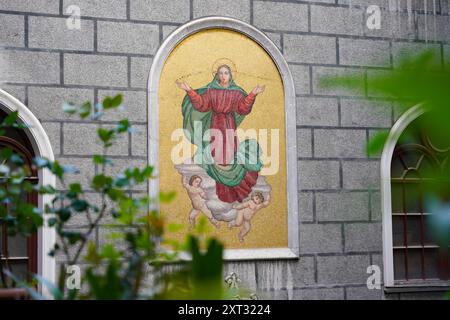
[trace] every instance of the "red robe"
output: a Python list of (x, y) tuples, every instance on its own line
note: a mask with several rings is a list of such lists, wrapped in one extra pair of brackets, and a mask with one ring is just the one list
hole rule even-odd
[[(212, 111), (211, 125), (210, 129), (218, 129), (222, 134), (223, 139), (215, 141), (214, 136), (211, 137), (212, 153), (216, 164), (225, 165), (229, 164), (233, 159), (236, 152), (238, 144), (235, 132), (236, 128), (234, 111), (242, 115), (246, 115), (251, 112), (256, 96), (253, 92), (245, 96), (240, 90), (225, 90), (209, 89), (201, 95), (192, 90), (187, 93), (194, 108), (198, 111), (203, 112)], [(229, 203), (236, 201), (240, 202), (248, 196), (256, 182), (259, 173), (255, 171), (248, 171), (239, 185), (234, 187), (226, 186), (216, 181), (216, 194), (220, 200)]]

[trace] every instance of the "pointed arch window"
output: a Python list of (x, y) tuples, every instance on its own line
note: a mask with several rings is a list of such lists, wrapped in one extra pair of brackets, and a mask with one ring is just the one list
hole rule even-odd
[(417, 130), (418, 117), (427, 117), (422, 108), (418, 106), (407, 111), (397, 122), (393, 127), (383, 153), (381, 167), (382, 180), (384, 267), (385, 287), (427, 287), (434, 286), (438, 287), (450, 285), (449, 247), (439, 246), (430, 226), (432, 215), (427, 204), (427, 191), (434, 176), (449, 165), (450, 148), (443, 146), (439, 146), (436, 140), (423, 130)]

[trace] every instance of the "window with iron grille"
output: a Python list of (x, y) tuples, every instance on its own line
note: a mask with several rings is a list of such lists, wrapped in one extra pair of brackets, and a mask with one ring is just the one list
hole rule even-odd
[(438, 140), (422, 130), (418, 130), (416, 119), (408, 127), (401, 135), (397, 142), (392, 156), (391, 167), (392, 236), (393, 264), (393, 275), (394, 285), (448, 285), (450, 269), (449, 264), (449, 248), (440, 246), (430, 226), (432, 214), (428, 208), (427, 202), (429, 198), (427, 192), (429, 185), (437, 175), (449, 165), (449, 146), (440, 146)]

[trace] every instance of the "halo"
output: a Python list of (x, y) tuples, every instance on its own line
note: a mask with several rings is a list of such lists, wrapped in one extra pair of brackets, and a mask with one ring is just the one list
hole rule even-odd
[(212, 72), (213, 76), (215, 76), (218, 68), (219, 67), (222, 65), (228, 65), (230, 68), (234, 78), (237, 72), (236, 64), (231, 60), (227, 58), (219, 58), (213, 63), (212, 68)]

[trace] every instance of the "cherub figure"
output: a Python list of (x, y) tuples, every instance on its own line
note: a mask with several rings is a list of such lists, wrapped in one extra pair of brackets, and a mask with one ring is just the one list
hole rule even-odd
[(219, 221), (214, 218), (210, 209), (206, 206), (206, 202), (207, 198), (205, 193), (201, 186), (202, 180), (201, 176), (196, 175), (192, 175), (188, 181), (186, 177), (182, 176), (182, 183), (187, 191), (192, 204), (192, 209), (189, 215), (189, 221), (192, 227), (195, 226), (197, 216), (201, 213), (205, 214), (209, 220), (216, 228), (220, 227)]
[(244, 237), (247, 235), (251, 228), (251, 220), (257, 211), (263, 208), (268, 206), (270, 201), (270, 193), (265, 201), (264, 197), (262, 193), (258, 191), (253, 193), (248, 201), (233, 206), (234, 209), (236, 209), (236, 217), (233, 221), (229, 222), (228, 226), (230, 229), (234, 227), (241, 227), (238, 237), (240, 242), (244, 242)]

